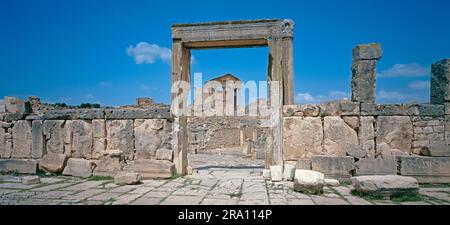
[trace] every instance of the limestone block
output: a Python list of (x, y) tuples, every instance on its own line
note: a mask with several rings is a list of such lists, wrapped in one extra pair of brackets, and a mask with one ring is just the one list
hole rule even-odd
[(282, 181), (283, 177), (283, 166), (270, 166), (271, 176), (272, 181), (276, 182), (281, 181)]
[(105, 138), (94, 138), (93, 148), (92, 157), (94, 159), (98, 159), (102, 156), (102, 152), (106, 150), (107, 146), (107, 139)]
[(118, 172), (122, 170), (123, 166), (121, 162), (120, 163), (120, 158), (116, 157), (106, 156), (97, 161), (93, 174), (97, 176), (107, 176), (114, 177)]
[(163, 141), (159, 136), (159, 132), (163, 127), (163, 120), (158, 120), (148, 119), (150, 120), (137, 119), (134, 123), (135, 146), (136, 150), (136, 159), (154, 159), (156, 156), (156, 152), (159, 147)]
[(341, 118), (348, 124), (346, 125), (349, 125), (352, 129), (356, 130), (359, 129), (360, 126), (359, 117), (355, 116), (345, 116)]
[(46, 120), (88, 120), (99, 119), (104, 118), (104, 110), (102, 109), (68, 109), (64, 110), (50, 110), (44, 114), (43, 119)]
[(6, 144), (5, 131), (4, 129), (0, 127), (0, 158), (3, 158), (5, 154)]
[(294, 179), (295, 169), (296, 171), (295, 165), (286, 164), (284, 165), (283, 174), (283, 179), (288, 181), (292, 181)]
[(374, 142), (375, 135), (374, 124), (375, 120), (374, 117), (370, 116), (364, 116), (360, 117), (360, 126), (358, 136), (361, 148), (366, 154), (367, 158), (374, 158), (375, 156), (375, 140)]
[(400, 174), (404, 176), (411, 176), (417, 179), (421, 183), (450, 183), (450, 157), (399, 157), (400, 165)]
[(64, 140), (65, 134), (64, 127), (65, 121), (61, 120), (48, 120), (44, 121), (44, 134), (46, 138), (46, 150), (47, 154), (52, 153), (60, 154), (64, 154)]
[(314, 155), (318, 155), (322, 154), (322, 149), (323, 131), (321, 118), (317, 118), (309, 117), (305, 118), (295, 117), (288, 117), (284, 118), (283, 141), (283, 154), (284, 160), (296, 160), (304, 158), (309, 158)]
[(133, 141), (133, 120), (109, 120), (106, 122), (107, 132), (107, 149), (111, 149), (120, 150), (123, 152), (125, 157), (129, 159), (133, 159), (134, 146)]
[(311, 194), (322, 194), (323, 192), (323, 188), (325, 183), (324, 174), (315, 171), (309, 170), (296, 170), (295, 172), (294, 185), (294, 190), (298, 192), (301, 192)]
[(271, 170), (267, 169), (264, 169), (263, 172), (263, 178), (266, 179), (271, 179), (271, 175), (269, 174), (271, 174)]
[(356, 131), (349, 126), (345, 122), (342, 118), (336, 116), (324, 117), (324, 149), (329, 155), (342, 156), (346, 156), (346, 150), (351, 147), (359, 144), (357, 135)]
[(363, 175), (396, 175), (397, 173), (397, 161), (395, 160), (373, 159), (360, 159), (359, 161), (355, 163), (355, 171), (356, 175), (360, 176)]
[(29, 121), (21, 120), (15, 123), (12, 129), (13, 139), (13, 151), (11, 157), (14, 158), (31, 158), (31, 142), (32, 138), (31, 131), (31, 124)]
[(296, 164), (296, 169), (311, 170), (311, 160), (309, 159), (299, 159)]
[(95, 119), (97, 120), (92, 120), (92, 125), (93, 137), (96, 138), (106, 138), (106, 121), (102, 119)]
[(71, 124), (72, 146), (71, 144), (72, 153), (72, 157), (77, 158), (92, 159), (93, 144), (93, 140), (92, 123), (82, 120), (73, 120)]
[(40, 161), (39, 165), (39, 169), (45, 172), (56, 173), (61, 173), (66, 165), (68, 158), (65, 154), (61, 154), (49, 153), (51, 154), (46, 154)]
[(109, 109), (105, 110), (105, 118), (109, 120), (118, 120), (139, 119), (170, 119), (171, 117), (170, 109), (168, 108), (160, 108), (156, 109), (131, 109), (133, 110), (127, 109)]
[(324, 182), (326, 186), (336, 187), (340, 186), (340, 184), (339, 180), (333, 179), (324, 179)]
[(326, 178), (335, 178), (341, 180), (347, 180), (351, 176), (351, 172), (354, 168), (354, 161), (353, 157), (341, 156), (342, 157), (330, 156), (314, 156), (311, 160), (312, 170), (320, 172), (325, 174)]
[(427, 147), (429, 148), (422, 148), (422, 149), (421, 153), (426, 156), (439, 157), (450, 157), (450, 147), (448, 144), (444, 143), (434, 143), (436, 144), (431, 144)]
[(354, 61), (361, 60), (379, 60), (382, 56), (382, 52), (381, 45), (376, 43), (373, 43), (369, 44), (365, 44), (356, 46), (352, 51), (352, 56)]
[(377, 122), (377, 143), (381, 143), (383, 142), (388, 144), (391, 149), (397, 149), (406, 153), (411, 153), (412, 142), (413, 136), (413, 128), (412, 123), (409, 117), (403, 116), (379, 116)]
[(123, 170), (126, 171), (131, 171), (139, 173), (142, 177), (143, 179), (164, 178), (168, 178), (172, 177), (175, 173), (175, 167), (174, 163), (168, 161), (162, 160), (136, 160), (132, 162), (130, 162), (125, 166), (124, 166)]
[(366, 176), (352, 177), (351, 181), (356, 191), (369, 194), (379, 194), (387, 196), (390, 196), (402, 194), (413, 194), (418, 193), (419, 189), (419, 185), (417, 180), (415, 178), (395, 175), (375, 175), (373, 176)]
[(24, 176), (26, 177), (22, 177), (22, 184), (27, 185), (31, 185), (40, 183), (40, 179), (39, 176)]
[(114, 176), (114, 183), (118, 185), (134, 185), (140, 183), (141, 177), (138, 173), (134, 172), (131, 172), (121, 171)]
[(31, 130), (32, 136), (31, 153), (31, 157), (34, 159), (41, 159), (44, 153), (44, 149), (45, 145), (43, 131), (43, 121), (39, 120), (34, 120), (32, 123), (32, 132)]
[(83, 159), (70, 158), (68, 161), (66, 166), (63, 171), (63, 175), (67, 175), (71, 176), (80, 177), (86, 178), (91, 176), (94, 168), (95, 167), (93, 163), (91, 161)]
[(0, 160), (0, 172), (15, 172), (26, 174), (35, 174), (37, 170), (37, 161), (33, 160), (17, 159), (2, 159), (4, 160)]
[(159, 160), (164, 160), (173, 161), (173, 150), (165, 149), (158, 149), (156, 152), (156, 159)]

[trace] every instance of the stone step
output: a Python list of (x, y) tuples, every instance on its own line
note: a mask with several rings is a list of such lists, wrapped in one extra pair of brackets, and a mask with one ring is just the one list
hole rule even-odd
[(171, 178), (174, 174), (175, 176), (175, 166), (172, 162), (164, 160), (136, 160), (133, 162), (131, 162), (122, 169), (125, 171), (136, 172), (140, 174), (143, 179), (166, 178)]
[(15, 159), (4, 159), (0, 160), (0, 172), (16, 172), (24, 174), (36, 174), (38, 164), (37, 161), (33, 160)]

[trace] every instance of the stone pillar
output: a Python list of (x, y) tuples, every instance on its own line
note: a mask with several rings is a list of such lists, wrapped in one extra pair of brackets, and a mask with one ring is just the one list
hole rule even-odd
[[(174, 117), (173, 126), (173, 135), (172, 144), (174, 152), (174, 162), (177, 174), (180, 175), (186, 175), (188, 163), (187, 156), (188, 147), (187, 138), (187, 116), (181, 112), (176, 110), (182, 109), (187, 110), (187, 95), (182, 95), (182, 91), (188, 91), (184, 85), (177, 81), (185, 81), (190, 83), (190, 50), (184, 47), (181, 41), (174, 39), (172, 46), (172, 109), (171, 111)], [(179, 98), (179, 102), (176, 105), (173, 100)]]
[(376, 68), (377, 62), (382, 56), (382, 52), (380, 44), (366, 44), (364, 45), (358, 45), (353, 49), (352, 76), (351, 86), (352, 90), (352, 101), (354, 102), (375, 103), (376, 91)]
[(430, 102), (433, 104), (443, 104), (446, 102), (450, 102), (450, 83), (449, 85), (450, 77), (450, 59), (446, 59), (432, 64), (431, 73), (431, 91)]

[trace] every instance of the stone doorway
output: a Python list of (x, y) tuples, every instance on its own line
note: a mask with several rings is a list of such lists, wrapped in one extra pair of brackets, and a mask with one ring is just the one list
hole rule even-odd
[(191, 78), (191, 50), (264, 46), (269, 47), (268, 86), (268, 104), (270, 111), (270, 117), (259, 126), (269, 128), (265, 166), (283, 165), (282, 146), (282, 127), (283, 105), (292, 105), (294, 100), (293, 81), (293, 30), (294, 22), (290, 20), (276, 20), (269, 20), (233, 21), (189, 24), (176, 24), (172, 26), (172, 100), (171, 111), (174, 119), (173, 128), (173, 137), (174, 161), (178, 175), (183, 175), (187, 174), (188, 160), (188, 118), (196, 115), (188, 107), (188, 98), (186, 93), (190, 92)]

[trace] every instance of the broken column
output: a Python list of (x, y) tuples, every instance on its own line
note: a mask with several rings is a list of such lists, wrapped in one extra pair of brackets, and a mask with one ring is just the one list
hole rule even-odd
[(376, 68), (377, 62), (382, 56), (382, 52), (380, 44), (365, 44), (363, 45), (358, 45), (353, 49), (352, 76), (351, 86), (352, 90), (352, 101), (354, 102), (375, 103), (376, 91)]
[(450, 87), (449, 83), (450, 79), (450, 59), (446, 59), (432, 64), (431, 73), (431, 91), (430, 102), (433, 104), (443, 104), (446, 102), (450, 102)]

